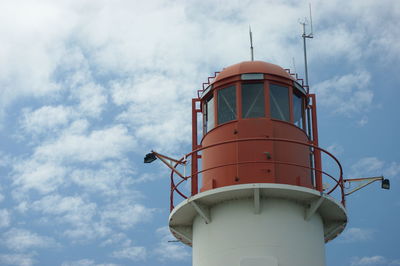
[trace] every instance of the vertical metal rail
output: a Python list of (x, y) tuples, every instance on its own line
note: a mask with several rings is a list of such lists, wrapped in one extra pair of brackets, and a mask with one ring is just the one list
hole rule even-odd
[(308, 70), (307, 53), (306, 40), (306, 38), (313, 38), (312, 34), (308, 35), (307, 36), (305, 32), (305, 28), (306, 22), (302, 23), (303, 29), (303, 35), (302, 33), (303, 43), (304, 60), (305, 70), (305, 81), (307, 88), (307, 93), (309, 93), (309, 89)]
[[(192, 157), (191, 170), (191, 195), (193, 196), (197, 194), (198, 192), (198, 157), (199, 157), (197, 152), (194, 152), (191, 157)], [(198, 149), (198, 141), (197, 120), (197, 113), (202, 110), (198, 110), (196, 107), (196, 103), (199, 102), (199, 99), (192, 99), (192, 149), (193, 151)]]
[[(305, 86), (303, 86), (307, 88), (307, 94), (309, 97), (309, 86), (308, 71), (307, 52), (306, 39), (309, 38), (313, 38), (312, 25), (311, 23), (311, 33), (307, 35), (306, 33), (305, 24), (306, 26), (306, 21), (300, 23), (303, 27), (303, 32), (302, 36), (303, 40), (304, 64), (305, 70)], [(307, 107), (306, 112), (308, 124), (307, 128), (308, 134), (310, 141), (314, 141), (314, 135), (313, 137), (311, 130), (312, 132), (311, 117), (310, 111)], [(312, 154), (310, 154), (310, 162), (311, 168), (314, 168), (315, 164)], [(314, 173), (315, 172), (311, 172), (311, 178), (314, 184), (316, 185), (317, 181), (315, 180), (316, 181), (313, 180), (317, 178)], [(312, 24), (311, 8), (311, 4), (310, 6), (310, 16), (311, 22)], [(307, 96), (307, 105), (309, 105), (309, 99)], [(310, 148), (311, 152), (315, 151), (315, 149)], [(312, 124), (314, 124), (314, 121), (312, 121)]]
[[(322, 172), (321, 151), (318, 149), (314, 149), (314, 160), (316, 172), (315, 175), (316, 184), (316, 189), (321, 192), (322, 192), (323, 187), (322, 186)], [(318, 135), (317, 118), (316, 102), (316, 98), (315, 94), (309, 94), (309, 95), (312, 100), (312, 127), (313, 141), (313, 145), (319, 147)]]

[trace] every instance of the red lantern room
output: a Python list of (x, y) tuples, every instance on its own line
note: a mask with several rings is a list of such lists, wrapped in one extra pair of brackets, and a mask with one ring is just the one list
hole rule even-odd
[[(226, 68), (218, 75), (201, 101), (204, 121), (202, 146), (208, 146), (235, 139), (244, 140), (250, 138), (279, 138), (307, 142), (308, 138), (304, 128), (304, 116), (306, 93), (300, 86), (295, 87), (293, 78), (283, 69), (275, 65), (259, 61), (257, 62), (243, 62)], [(295, 166), (281, 165), (271, 162), (289, 162), (301, 165), (310, 165), (309, 148), (288, 143), (258, 140), (227, 143), (223, 145), (217, 145), (203, 152), (202, 168), (211, 170), (204, 172), (201, 191), (229, 185), (248, 183), (280, 183), (311, 187), (313, 182), (308, 169), (297, 170)]]
[[(307, 92), (295, 77), (279, 66), (261, 61), (246, 61), (226, 68), (218, 74), (209, 86), (201, 93), (201, 109), (203, 116), (203, 136), (200, 143), (202, 147), (210, 147), (202, 151), (202, 183), (200, 192), (225, 186), (249, 183), (275, 183), (295, 185), (311, 188), (320, 187), (320, 174), (316, 174), (316, 181), (312, 171), (313, 157), (309, 146), (298, 143), (311, 143), (307, 133), (306, 114)], [(315, 159), (315, 166), (320, 168), (320, 153)]]

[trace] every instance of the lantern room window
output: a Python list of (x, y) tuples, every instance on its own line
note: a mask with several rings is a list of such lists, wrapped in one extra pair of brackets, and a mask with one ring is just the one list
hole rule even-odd
[(250, 83), (248, 84), (242, 84), (242, 88), (241, 92), (242, 94), (242, 118), (250, 118), (265, 117), (264, 87), (262, 83)]
[(236, 119), (236, 86), (231, 86), (218, 90), (218, 124), (222, 124)]
[(294, 124), (298, 127), (302, 129), (304, 129), (304, 102), (303, 97), (294, 92), (293, 95), (293, 112)]
[(205, 134), (209, 131), (214, 128), (215, 124), (214, 113), (214, 99), (212, 96), (205, 102), (204, 106), (204, 110), (203, 114), (204, 114), (203, 120), (204, 126), (204, 134)]
[(288, 95), (289, 90), (288, 87), (278, 85), (274, 84), (270, 84), (270, 108), (271, 118), (286, 121), (290, 121), (289, 100), (289, 93)]

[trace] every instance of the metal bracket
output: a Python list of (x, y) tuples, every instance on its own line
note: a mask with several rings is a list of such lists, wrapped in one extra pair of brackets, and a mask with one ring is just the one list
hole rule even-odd
[(384, 180), (384, 178), (383, 176), (379, 176), (377, 177), (360, 178), (350, 179), (346, 179), (345, 178), (344, 183), (359, 182), (366, 181), (366, 183), (362, 184), (357, 187), (346, 193), (345, 192), (345, 196), (347, 196), (367, 186), (376, 181), (380, 181)]
[(260, 189), (258, 188), (254, 188), (254, 213), (256, 214), (260, 214), (261, 210), (260, 205)]
[(320, 206), (324, 200), (325, 199), (322, 193), (321, 192), (321, 197), (316, 200), (314, 200), (306, 210), (304, 219), (307, 221), (309, 221), (311, 218), (317, 211)]
[(327, 233), (325, 235), (325, 242), (327, 242), (329, 241), (336, 236), (339, 232), (340, 231), (345, 227), (345, 223), (336, 223), (334, 224), (328, 228)]
[(194, 208), (196, 211), (205, 222), (207, 224), (211, 223), (211, 220), (210, 211), (208, 207), (201, 204), (194, 202), (196, 201), (191, 201), (190, 203)]
[[(186, 179), (185, 175), (184, 175), (177, 170), (172, 163), (173, 162), (177, 163), (175, 164), (180, 164), (186, 166), (186, 161), (182, 162), (180, 161), (166, 156), (153, 151), (152, 151), (157, 158), (161, 160), (164, 164), (179, 176), (183, 179)], [(169, 160), (170, 162), (166, 161)]]
[(188, 243), (192, 243), (192, 237), (188, 235), (192, 234), (191, 233), (191, 228), (189, 227), (180, 226), (178, 227), (174, 227), (170, 226), (170, 230), (176, 235), (178, 239), (181, 239)]

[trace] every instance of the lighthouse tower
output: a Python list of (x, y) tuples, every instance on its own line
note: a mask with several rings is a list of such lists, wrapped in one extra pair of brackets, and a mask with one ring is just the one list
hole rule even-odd
[[(276, 65), (260, 61), (246, 61), (226, 68), (209, 79), (198, 93), (198, 97), (192, 100), (193, 126), (193, 151), (171, 165), (171, 212), (169, 218), (169, 228), (176, 238), (193, 249), (193, 266), (325, 266), (325, 244), (342, 232), (347, 222), (343, 189), (342, 167), (335, 157), (318, 146), (318, 137), (315, 95), (310, 94), (297, 76)], [(321, 163), (321, 157), (324, 153), (337, 164), (337, 176), (324, 172)], [(177, 169), (191, 163), (191, 173), (187, 176)], [(198, 128), (198, 120), (202, 115), (202, 129)], [(191, 191), (188, 196), (183, 191), (189, 187)]]

